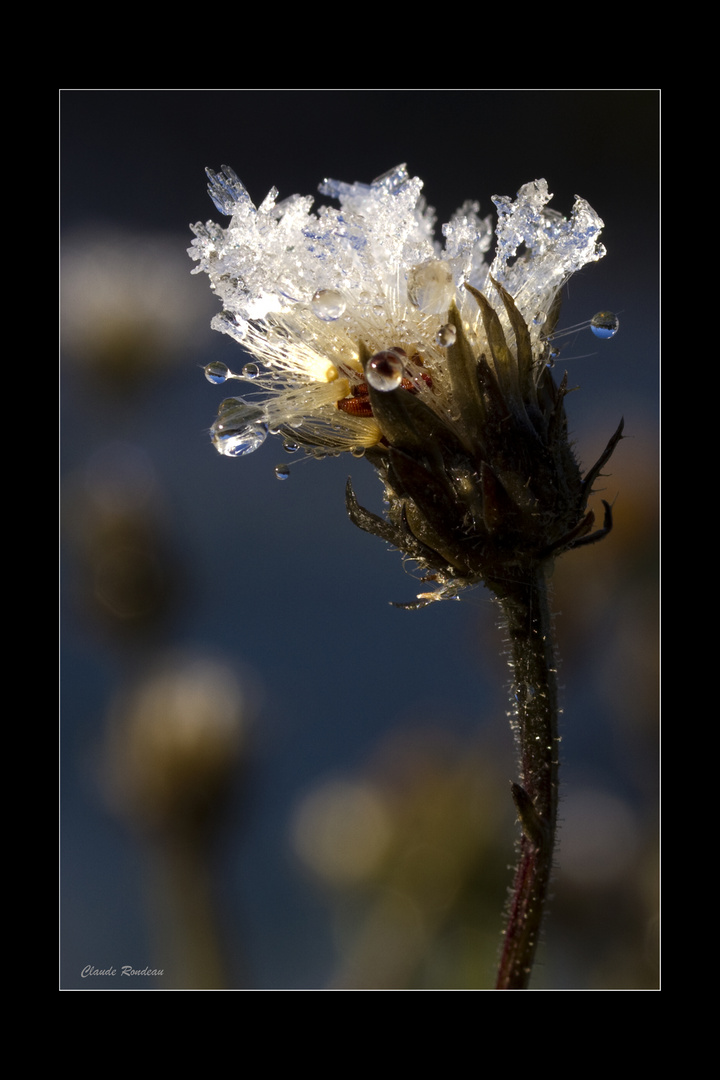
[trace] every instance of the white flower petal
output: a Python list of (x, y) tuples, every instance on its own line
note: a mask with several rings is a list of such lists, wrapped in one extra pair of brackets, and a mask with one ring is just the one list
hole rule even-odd
[(319, 191), (340, 203), (312, 211), (312, 197), (293, 196), (278, 203), (274, 187), (257, 209), (236, 174), (226, 166), (219, 174), (208, 170), (210, 194), (219, 210), (231, 218), (224, 230), (212, 222), (195, 225), (191, 256), (207, 276), (224, 309), (213, 321), (214, 328), (232, 336), (263, 366), (250, 377), (234, 376), (252, 383), (250, 402), (269, 429), (296, 436), (306, 449), (334, 453), (371, 446), (381, 438), (368, 407), (359, 352), (361, 344), (372, 353), (401, 348), (408, 358), (403, 385), (421, 395), (434, 410), (452, 421), (458, 414), (444, 369), (444, 332), (453, 299), (464, 318), (469, 339), (480, 354), (487, 346), (477, 304), (463, 287), (466, 282), (487, 294), (507, 334), (513, 335), (504, 305), (488, 283), (489, 274), (505, 288), (529, 325), (535, 360), (541, 366), (548, 356), (541, 326), (565, 280), (578, 269), (605, 254), (597, 239), (603, 223), (584, 200), (577, 199), (570, 221), (546, 207), (552, 197), (543, 179), (522, 186), (515, 200), (498, 196), (493, 199), (498, 210), (497, 250), (490, 268), (484, 258), (491, 244), (490, 220), (479, 218), (479, 204), (466, 202), (443, 228), (444, 250), (433, 237), (434, 216), (422, 198), (422, 182), (401, 165), (368, 184), (324, 180)]

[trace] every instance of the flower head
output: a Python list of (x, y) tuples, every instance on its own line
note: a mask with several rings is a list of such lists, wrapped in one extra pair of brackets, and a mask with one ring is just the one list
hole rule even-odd
[(258, 449), (269, 432), (317, 457), (349, 451), (372, 460), (386, 485), (388, 521), (361, 509), (348, 485), (348, 509), (354, 523), (385, 538), (430, 571), (444, 589), (420, 598), (422, 603), (480, 579), (490, 584), (521, 557), (544, 558), (578, 542), (593, 524), (585, 507), (592, 483), (620, 436), (619, 430), (599, 464), (583, 480), (568, 443), (564, 410), (565, 380), (557, 387), (549, 369), (549, 336), (557, 321), (562, 286), (577, 269), (605, 255), (598, 238), (604, 223), (583, 199), (577, 198), (569, 221), (546, 207), (552, 197), (544, 179), (522, 186), (515, 200), (495, 196), (498, 218), (494, 260), (486, 262), (492, 235), (490, 219), (480, 219), (478, 203), (467, 202), (443, 228), (444, 248), (433, 238), (434, 216), (421, 197), (422, 183), (401, 165), (368, 185), (325, 180), (319, 190), (341, 204), (311, 212), (312, 197), (294, 196), (279, 203), (274, 188), (257, 209), (232, 169), (208, 173), (212, 200), (231, 220), (226, 230), (211, 222), (196, 225), (191, 253), (224, 306), (212, 326), (232, 336), (255, 358), (237, 376), (218, 363), (205, 368), (210, 381), (243, 380), (252, 388), (245, 396), (225, 399), (211, 433), (218, 451), (238, 457)]

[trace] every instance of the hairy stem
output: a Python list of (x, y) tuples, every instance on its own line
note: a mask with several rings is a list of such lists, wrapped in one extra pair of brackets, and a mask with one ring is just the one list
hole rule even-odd
[(522, 830), (517, 866), (507, 911), (503, 946), (496, 989), (526, 989), (531, 975), (550, 880), (557, 816), (558, 770), (558, 718), (556, 662), (544, 566), (531, 568), (523, 580), (506, 581), (493, 587), (503, 611), (513, 667), (514, 727), (519, 756), (520, 779), (511, 788)]

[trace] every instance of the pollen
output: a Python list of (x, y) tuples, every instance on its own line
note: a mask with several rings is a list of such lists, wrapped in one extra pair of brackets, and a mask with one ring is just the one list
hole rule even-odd
[[(318, 377), (318, 381), (323, 381), (329, 383), (333, 382), (339, 378), (339, 372), (336, 366), (331, 362), (327, 361), (325, 369), (321, 376)], [(321, 362), (318, 366), (319, 369), (322, 368)]]

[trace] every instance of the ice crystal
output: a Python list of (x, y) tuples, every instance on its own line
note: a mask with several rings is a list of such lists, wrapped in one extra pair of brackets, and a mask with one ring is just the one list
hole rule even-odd
[[(252, 431), (241, 427), (242, 410), (235, 410), (231, 426), (220, 417), (213, 430), (214, 443), (222, 453), (248, 453), (263, 443), (262, 430), (280, 431), (310, 450), (333, 453), (376, 445), (382, 435), (369, 410), (357, 404), (365, 380), (358, 349), (361, 342), (371, 355), (395, 347), (417, 361), (407, 364), (406, 380), (437, 410), (452, 418), (458, 414), (444, 369), (444, 329), (453, 300), (481, 350), (483, 330), (476, 303), (463, 286), (467, 283), (482, 292), (488, 290), (489, 276), (509, 291), (534, 334), (534, 351), (539, 364), (546, 358), (542, 326), (561, 285), (576, 269), (604, 254), (596, 241), (603, 221), (579, 198), (569, 221), (545, 208), (551, 197), (544, 179), (523, 186), (515, 199), (494, 197), (499, 213), (496, 256), (490, 267), (485, 258), (491, 244), (491, 221), (480, 217), (478, 203), (466, 202), (443, 228), (444, 248), (434, 239), (434, 212), (423, 202), (421, 180), (410, 177), (403, 164), (368, 184), (324, 180), (319, 191), (339, 202), (339, 207), (322, 206), (314, 214), (311, 197), (293, 196), (281, 202), (274, 187), (257, 209), (233, 169), (208, 170), (210, 194), (217, 208), (232, 219), (226, 229), (212, 222), (196, 225), (191, 255), (199, 264), (194, 273), (206, 272), (223, 309), (211, 325), (234, 338), (261, 363), (250, 376), (232, 376), (251, 383)], [(507, 327), (507, 315), (492, 285), (489, 298)]]

